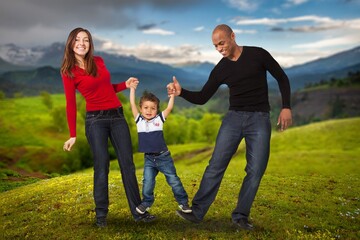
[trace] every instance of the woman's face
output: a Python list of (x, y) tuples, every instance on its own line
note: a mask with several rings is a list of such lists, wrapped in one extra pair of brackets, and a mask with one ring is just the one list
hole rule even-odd
[(87, 33), (82, 31), (83, 32), (79, 32), (76, 37), (74, 47), (73, 45), (73, 50), (76, 56), (83, 58), (85, 58), (85, 57), (88, 52), (90, 48), (90, 42)]

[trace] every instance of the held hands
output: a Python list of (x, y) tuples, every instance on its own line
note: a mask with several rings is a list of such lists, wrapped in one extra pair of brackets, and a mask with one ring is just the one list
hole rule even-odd
[(280, 113), (278, 119), (277, 125), (280, 127), (280, 131), (283, 131), (287, 129), (292, 123), (292, 116), (291, 109), (285, 108), (283, 108)]
[(128, 88), (132, 88), (136, 89), (138, 84), (139, 84), (139, 80), (138, 79), (134, 77), (130, 77), (126, 82), (126, 87)]
[(64, 143), (63, 150), (66, 151), (71, 151), (72, 146), (74, 145), (76, 141), (76, 137), (72, 137)]
[(178, 96), (181, 94), (181, 90), (182, 90), (181, 86), (177, 80), (175, 76), (173, 76), (173, 82), (168, 84), (167, 86), (168, 96), (170, 97), (171, 95)]

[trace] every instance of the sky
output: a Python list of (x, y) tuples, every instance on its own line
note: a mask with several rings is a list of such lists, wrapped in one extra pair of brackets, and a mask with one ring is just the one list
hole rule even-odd
[(90, 31), (94, 39), (95, 50), (124, 55), (131, 55), (144, 60), (155, 61), (170, 64), (181, 64), (195, 61), (217, 63), (222, 57), (215, 49), (211, 40), (212, 30), (219, 24), (227, 24), (234, 30), (237, 44), (243, 46), (256, 46), (264, 48), (284, 67), (288, 67), (300, 64), (360, 46), (360, 0), (173, 0), (61, 0), (1, 0), (0, 5), (0, 44), (13, 43), (22, 47), (49, 46), (55, 42), (65, 42), (70, 31), (77, 27), (83, 27)]

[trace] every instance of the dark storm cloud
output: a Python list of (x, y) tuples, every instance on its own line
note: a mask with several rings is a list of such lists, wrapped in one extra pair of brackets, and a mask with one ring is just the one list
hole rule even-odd
[(360, 3), (360, 0), (342, 0), (346, 3)]
[(274, 27), (270, 29), (270, 31), (279, 32), (283, 32), (284, 30), (284, 28), (280, 27)]
[(173, 9), (191, 7), (189, 3), (193, 4), (203, 0), (185, 0), (181, 1), (173, 0), (123, 0), (119, 1), (109, 0), (78, 0), (72, 1), (66, 0), (60, 1), (38, 0), (18, 0), (14, 1), (2, 1), (0, 11), (0, 28), (13, 28), (24, 29), (35, 26), (62, 27), (75, 22), (96, 27), (108, 28), (134, 26), (137, 22), (136, 8), (140, 5), (147, 5), (156, 8), (169, 8)]
[(280, 27), (274, 27), (270, 29), (270, 31), (277, 32), (286, 32), (284, 31), (293, 32), (308, 33), (315, 32), (319, 32), (328, 30), (335, 29), (339, 28), (339, 25), (328, 25), (326, 26), (304, 26), (287, 28), (287, 29)]
[(63, 40), (67, 35), (70, 30), (76, 27), (83, 27), (87, 28), (91, 31), (95, 29), (108, 30), (115, 30), (127, 28), (135, 28), (142, 25), (140, 16), (136, 12), (137, 8), (144, 5), (156, 9), (162, 9), (176, 12), (184, 8), (189, 8), (196, 4), (206, 0), (121, 0), (64, 0), (60, 1), (46, 0), (10, 0), (0, 2), (0, 33), (0, 44), (11, 42), (30, 45)]
[(162, 21), (158, 24), (153, 23), (147, 24), (138, 25), (137, 28), (137, 30), (141, 31), (153, 29), (161, 25), (168, 23), (170, 21), (164, 21), (166, 20)]
[(148, 30), (156, 27), (158, 25), (154, 24), (144, 24), (146, 25), (141, 25), (137, 26), (137, 29), (141, 31), (144, 30)]

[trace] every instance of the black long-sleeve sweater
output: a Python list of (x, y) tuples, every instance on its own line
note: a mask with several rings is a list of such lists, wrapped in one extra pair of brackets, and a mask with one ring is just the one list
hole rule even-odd
[(229, 102), (230, 103), (229, 110), (246, 111), (253, 112), (257, 111), (262, 112), (268, 112), (270, 109), (268, 98), (267, 71), (277, 80), (280, 90), (282, 98), (282, 108), (290, 108), (290, 97), (291, 93), (289, 79), (283, 70), (274, 58), (264, 49), (257, 47), (244, 46), (242, 53), (237, 61), (232, 61), (227, 58), (222, 58), (211, 72), (208, 80), (200, 91), (190, 91), (182, 88), (180, 96), (192, 103), (197, 104), (205, 104), (215, 93), (221, 84), (226, 84), (229, 88), (230, 93)]

